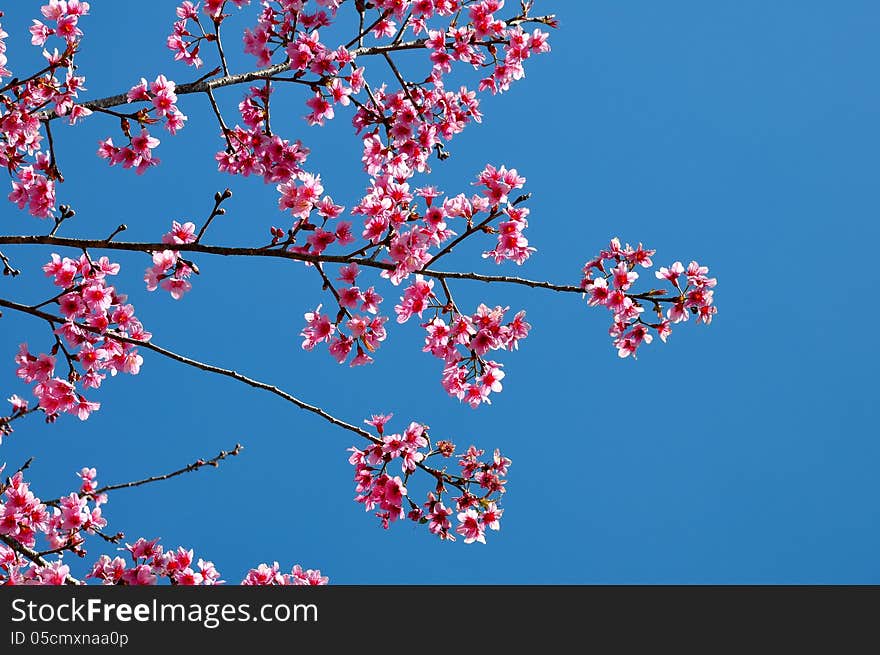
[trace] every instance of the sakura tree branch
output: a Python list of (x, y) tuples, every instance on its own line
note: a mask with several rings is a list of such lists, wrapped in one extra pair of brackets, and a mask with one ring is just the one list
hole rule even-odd
[(229, 76), (229, 71), (220, 36), (220, 22), (216, 18), (214, 21), (214, 38), (217, 48), (224, 76)]
[(127, 224), (122, 223), (107, 237), (106, 241), (109, 242), (118, 234), (128, 229)]
[(584, 294), (584, 289), (576, 285), (570, 285), (558, 284), (546, 281), (533, 280), (514, 276), (494, 275), (485, 275), (477, 273), (453, 271), (436, 271), (432, 269), (425, 269), (419, 272), (425, 276), (440, 279), (460, 279), (478, 281), (489, 283), (515, 284), (532, 288), (539, 288), (564, 293), (571, 293)]
[(75, 216), (76, 212), (67, 205), (60, 205), (59, 208), (60, 213), (58, 217), (54, 217), (54, 225), (48, 236), (53, 238), (64, 221)]
[[(174, 92), (178, 95), (184, 95), (198, 93), (206, 93), (208, 89), (212, 90), (223, 87), (244, 84), (274, 76), (285, 71), (289, 70), (289, 62), (285, 61), (259, 70), (249, 72), (230, 75), (212, 79), (202, 79), (189, 83), (177, 85)], [(82, 103), (84, 107), (93, 110), (98, 110), (128, 104), (127, 92), (118, 94)], [(45, 120), (54, 120), (59, 116), (53, 112), (45, 116)]]
[(11, 483), (11, 478), (19, 473), (23, 473), (25, 470), (29, 469), (35, 458), (34, 456), (31, 456), (21, 465), (13, 472), (11, 476), (7, 476), (6, 483), (0, 483), (0, 492), (4, 491)]
[(61, 182), (65, 181), (58, 168), (53, 135), (51, 129), (51, 125), (48, 120), (44, 120), (43, 123), (46, 132), (49, 149), (49, 167), (52, 174)]
[[(196, 360), (182, 355), (149, 342), (135, 339), (122, 335), (110, 330), (103, 332), (99, 329), (83, 323), (73, 323), (77, 328), (107, 337), (117, 341), (131, 344), (154, 352), (173, 360), (201, 370), (232, 378), (251, 387), (267, 391), (302, 409), (315, 414), (331, 424), (353, 433), (375, 444), (383, 444), (382, 440), (364, 429), (335, 417), (320, 407), (305, 402), (274, 385), (251, 378), (235, 371)], [(39, 318), (48, 322), (65, 323), (66, 319), (48, 313), (36, 308), (0, 298), (0, 306)], [(456, 485), (457, 476), (430, 467), (419, 461), (416, 466), (437, 479)]]
[[(177, 85), (174, 92), (178, 95), (185, 95), (197, 93), (205, 93), (209, 90), (249, 83), (270, 78), (289, 70), (290, 64), (287, 60), (258, 70), (234, 74), (225, 74), (221, 77), (210, 79), (199, 79), (193, 82)], [(427, 39), (420, 38), (404, 42), (359, 47), (351, 51), (353, 57), (361, 57), (381, 55), (392, 52), (425, 48)], [(83, 107), (94, 111), (127, 104), (128, 98), (126, 92), (81, 103)], [(527, 23), (551, 24), (556, 20), (553, 15), (537, 17), (519, 17), (508, 20), (507, 24), (511, 26)], [(499, 39), (487, 39), (474, 42), (472, 46), (493, 46), (504, 42)], [(50, 121), (60, 117), (54, 112), (46, 112), (41, 119)], [(357, 37), (345, 47), (349, 47), (358, 41)], [(454, 43), (450, 41), (446, 44), (451, 47)], [(368, 33), (372, 26), (364, 31)]]
[[(10, 235), (0, 237), (0, 244), (19, 245), (49, 245), (65, 247), (103, 249), (150, 253), (169, 249), (169, 243), (111, 241), (107, 239), (88, 239), (61, 237), (53, 235)], [(254, 247), (238, 247), (216, 246), (195, 242), (191, 243), (172, 244), (174, 250), (226, 256), (255, 256), (281, 258), (314, 263), (318, 262), (345, 263), (352, 261), (361, 262), (342, 255), (314, 255), (283, 250)], [(374, 262), (372, 267), (389, 269), (394, 268), (389, 264)]]
[[(239, 455), (244, 448), (241, 444), (236, 443), (232, 450), (221, 450), (219, 454), (207, 460), (199, 459), (184, 467), (168, 473), (149, 477), (135, 481), (106, 485), (88, 493), (78, 494), (82, 497), (93, 497), (111, 491), (133, 488), (152, 483), (166, 480), (195, 471), (207, 466), (218, 467), (220, 462), (227, 458)], [(61, 502), (61, 497), (43, 502), (47, 505), (54, 506)]]
[(363, 47), (364, 30), (365, 8), (362, 1), (358, 0), (356, 3), (356, 7), (359, 15), (358, 36), (356, 40), (359, 47)]
[[(393, 271), (394, 265), (368, 258), (345, 255), (314, 255), (286, 250), (248, 247), (217, 246), (195, 242), (187, 244), (173, 244), (175, 250), (222, 256), (240, 256), (278, 258), (307, 262), (315, 264), (323, 262), (344, 264), (355, 263), (360, 266)], [(19, 245), (51, 245), (65, 247), (103, 249), (151, 253), (167, 249), (170, 244), (158, 243), (111, 241), (107, 239), (85, 239), (37, 235), (0, 235), (0, 244)], [(436, 279), (459, 279), (492, 283), (511, 284), (565, 293), (583, 294), (585, 289), (576, 285), (569, 285), (505, 275), (487, 275), (474, 272), (440, 271), (426, 267), (417, 273)], [(644, 294), (630, 295), (636, 299), (664, 302), (676, 302), (678, 297), (649, 297)], [(468, 231), (472, 234), (478, 231), (485, 220)]]
[(404, 92), (416, 111), (419, 109), (418, 105), (414, 99), (407, 84), (393, 60), (387, 51), (383, 53), (384, 60), (386, 60), (394, 75), (400, 84)]
[[(78, 328), (95, 334), (104, 335), (118, 341), (138, 346), (197, 369), (232, 378), (249, 386), (267, 391), (282, 398), (300, 408), (315, 414), (337, 427), (350, 431), (375, 443), (380, 441), (366, 430), (338, 419), (319, 407), (305, 402), (276, 386), (250, 378), (236, 371), (195, 360), (151, 343), (124, 336), (112, 331), (102, 332), (97, 328), (81, 323), (74, 323)], [(48, 321), (63, 324), (68, 320), (33, 307), (0, 298), (0, 306)]]
[(206, 91), (210, 104), (219, 124), (222, 133), (227, 145), (228, 152), (233, 152), (234, 148), (230, 139), (229, 133), (230, 131), (223, 118), (220, 110), (213, 93), (212, 87), (207, 87)]
[(452, 309), (454, 312), (461, 313), (458, 309), (456, 305), (452, 296), (451, 291), (449, 287), (445, 277), (440, 277), (439, 281), (444, 292), (447, 300), (448, 307)]

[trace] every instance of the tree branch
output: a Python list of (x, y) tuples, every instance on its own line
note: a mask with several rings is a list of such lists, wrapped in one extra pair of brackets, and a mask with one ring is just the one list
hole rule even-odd
[[(77, 494), (81, 497), (92, 497), (111, 491), (136, 487), (176, 477), (199, 469), (206, 466), (217, 467), (222, 460), (239, 455), (243, 449), (242, 445), (237, 443), (234, 448), (228, 451), (222, 449), (219, 454), (208, 460), (199, 459), (184, 467), (166, 474), (148, 477), (140, 480), (107, 485), (85, 494)], [(58, 505), (63, 498), (58, 498), (42, 502), (47, 505)]]
[[(152, 351), (179, 362), (201, 370), (232, 378), (249, 386), (267, 391), (282, 398), (296, 406), (319, 416), (331, 424), (351, 432), (375, 444), (381, 445), (383, 441), (363, 428), (353, 425), (335, 417), (319, 407), (305, 402), (278, 387), (243, 375), (233, 370), (223, 368), (195, 360), (166, 349), (149, 342), (142, 341), (121, 335), (109, 330), (103, 333), (97, 328), (79, 323), (74, 323), (78, 328)], [(66, 319), (46, 313), (39, 309), (0, 298), (0, 306), (34, 316), (43, 320), (64, 323)], [(455, 484), (459, 477), (430, 467), (421, 462), (417, 462), (416, 466), (437, 479)]]
[[(289, 70), (290, 63), (286, 61), (265, 68), (243, 73), (228, 75), (212, 79), (202, 79), (176, 86), (175, 92), (178, 96), (196, 93), (204, 93), (208, 90), (247, 83), (272, 77)], [(397, 51), (419, 49), (425, 48), (426, 38), (421, 38), (409, 41), (357, 48), (351, 51), (353, 57), (375, 56)], [(93, 110), (128, 104), (127, 92), (81, 103), (83, 107)], [(509, 26), (527, 23), (550, 24), (555, 18), (551, 15), (531, 18), (517, 17), (506, 22)], [(490, 46), (504, 43), (503, 39), (488, 39), (472, 43), (473, 46)], [(53, 112), (47, 112), (38, 118), (45, 120), (53, 120), (60, 117)], [(356, 37), (348, 46), (358, 41)], [(447, 46), (455, 45), (450, 41)]]
[[(321, 408), (303, 401), (273, 385), (253, 379), (235, 371), (192, 359), (151, 343), (130, 338), (111, 331), (103, 332), (87, 324), (74, 323), (78, 328), (122, 342), (131, 344), (155, 352), (168, 358), (201, 370), (232, 378), (249, 386), (267, 391), (282, 398), (300, 408), (315, 414), (334, 425), (354, 433), (376, 443), (381, 443), (376, 437), (364, 429), (336, 418)], [(36, 308), (0, 298), (0, 306), (34, 316), (44, 320), (64, 324), (68, 319), (53, 315)]]
[[(64, 247), (104, 249), (151, 253), (161, 251), (172, 247), (176, 250), (223, 256), (240, 256), (278, 258), (314, 263), (336, 263), (343, 264), (356, 263), (361, 266), (386, 270), (393, 270), (394, 264), (346, 255), (314, 255), (279, 249), (268, 249), (253, 247), (234, 247), (209, 245), (200, 243), (178, 244), (130, 242), (117, 241), (111, 242), (101, 239), (84, 239), (38, 235), (22, 235), (20, 236), (0, 236), (0, 244), (21, 245), (51, 245)], [(426, 268), (417, 272), (425, 276), (435, 278), (462, 279), (492, 283), (516, 284), (533, 288), (540, 288), (560, 292), (584, 294), (582, 287), (527, 279), (515, 276), (489, 275), (468, 272), (442, 271)], [(470, 233), (478, 231), (476, 226)]]

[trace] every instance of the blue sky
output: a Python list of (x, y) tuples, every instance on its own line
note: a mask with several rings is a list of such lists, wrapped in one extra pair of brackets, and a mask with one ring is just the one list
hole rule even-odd
[[(879, 6), (872, 2), (541, 2), (535, 10), (557, 12), (562, 27), (551, 35), (553, 52), (530, 61), (526, 78), (505, 95), (484, 100), (484, 124), (470, 127), (450, 144), (452, 158), (436, 166), (432, 181), (448, 193), (459, 193), (486, 162), (517, 167), (532, 193), (529, 239), (539, 252), (520, 269), (501, 267), (501, 272), (576, 283), (581, 266), (613, 237), (657, 248), (657, 264), (696, 258), (717, 277), (718, 317), (709, 329), (689, 323), (643, 351), (638, 361), (619, 361), (607, 335), (609, 315), (572, 296), (462, 282), (452, 285), (459, 306), (483, 302), (526, 309), (534, 330), (517, 353), (505, 354), (505, 390), (477, 412), (447, 397), (439, 386), (439, 361), (421, 352), (422, 332), (415, 323), (393, 328), (373, 367), (340, 368), (323, 352), (305, 353), (298, 345), (303, 313), (324, 300), (315, 273), (290, 263), (197, 258), (203, 273), (183, 302), (143, 290), (144, 255), (120, 254), (123, 287), (158, 344), (267, 380), (354, 423), (378, 410), (430, 424), (433, 436), (502, 450), (513, 460), (502, 529), (484, 546), (443, 543), (407, 522), (385, 532), (353, 500), (348, 434), (267, 394), (147, 354), (140, 376), (111, 379), (96, 397), (104, 407), (84, 424), (69, 416), (52, 426), (22, 421), (0, 454), (12, 466), (36, 454), (32, 475), (38, 495), (51, 498), (74, 487), (79, 466), (96, 466), (102, 482), (117, 482), (171, 469), (241, 441), (247, 450), (224, 466), (111, 497), (104, 514), (130, 538), (161, 536), (165, 546), (187, 545), (214, 562), (230, 582), (262, 560), (320, 568), (338, 583), (880, 583), (876, 357), (873, 248), (877, 238)], [(155, 240), (173, 219), (203, 221), (215, 191), (229, 185), (235, 194), (207, 240), (221, 244), (260, 243), (271, 224), (284, 224), (272, 186), (216, 173), (212, 155), (221, 146), (205, 98), (189, 96), (180, 104), (190, 123), (175, 139), (160, 134), (163, 165), (139, 177), (95, 158), (97, 140), (119, 129), (110, 117), (95, 116), (80, 127), (55, 131), (65, 183), (59, 195), (79, 212), (62, 233), (98, 237), (125, 221), (130, 239)], [(94, 3), (79, 64), (91, 98), (117, 92), (161, 72), (180, 82), (197, 77), (164, 49), (175, 2)], [(347, 111), (324, 130), (304, 124), (304, 94), (281, 88), (272, 127), (313, 147), (308, 169), (319, 172), (336, 201), (351, 206), (367, 183)], [(18, 342), (49, 348), (42, 324), (7, 313), (0, 321), (5, 395), (27, 391), (14, 375), (13, 355)], [(2, 280), (3, 296), (32, 303), (53, 293), (37, 268), (50, 251), (6, 247), (24, 276)], [(23, 33), (40, 2), (4, 7), (10, 64), (18, 72), (37, 60)], [(226, 29), (233, 68), (249, 66), (235, 34), (255, 16), (251, 7)], [(6, 204), (3, 233), (37, 232), (48, 228)], [(498, 272), (471, 247), (446, 260), (446, 267)], [(243, 91), (235, 87), (217, 95), (230, 120)], [(397, 295), (386, 285), (383, 294), (390, 309)], [(109, 549), (95, 542), (88, 559)]]

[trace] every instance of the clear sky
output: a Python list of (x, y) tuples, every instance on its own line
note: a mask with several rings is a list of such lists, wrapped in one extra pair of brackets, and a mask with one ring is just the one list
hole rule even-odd
[[(484, 100), (484, 124), (471, 126), (451, 143), (452, 158), (436, 166), (432, 181), (449, 194), (465, 190), (486, 162), (517, 167), (532, 193), (529, 238), (539, 251), (523, 268), (501, 267), (502, 272), (576, 284), (581, 266), (613, 237), (657, 248), (657, 264), (696, 258), (717, 277), (718, 316), (710, 328), (688, 324), (643, 350), (638, 361), (619, 360), (607, 334), (609, 312), (588, 308), (578, 296), (460, 282), (452, 286), (459, 305), (499, 304), (526, 309), (534, 330), (517, 353), (505, 354), (505, 390), (476, 412), (447, 397), (439, 385), (439, 362), (421, 351), (423, 333), (415, 322), (392, 329), (373, 366), (351, 370), (299, 347), (303, 313), (326, 299), (313, 272), (291, 263), (196, 258), (203, 273), (182, 302), (143, 289), (144, 255), (122, 253), (119, 282), (158, 344), (267, 380), (354, 423), (380, 410), (431, 425), (433, 436), (502, 450), (513, 460), (501, 533), (491, 533), (488, 545), (441, 542), (410, 522), (385, 531), (355, 502), (346, 448), (355, 443), (349, 435), (267, 394), (148, 354), (140, 376), (118, 376), (93, 395), (104, 407), (84, 424), (67, 415), (52, 427), (28, 418), (1, 447), (0, 460), (15, 466), (33, 453), (35, 492), (49, 498), (74, 488), (78, 467), (95, 466), (103, 483), (167, 471), (241, 441), (244, 454), (219, 468), (113, 496), (104, 510), (112, 529), (192, 547), (233, 582), (262, 560), (320, 568), (336, 583), (880, 583), (880, 511), (875, 284), (878, 199), (880, 8), (875, 1), (576, 1), (538, 0), (536, 12), (556, 11), (562, 26), (551, 35), (552, 53), (530, 60), (526, 78), (503, 96)], [(62, 233), (100, 238), (125, 221), (130, 239), (157, 240), (173, 219), (203, 221), (215, 191), (229, 185), (236, 194), (206, 240), (223, 244), (260, 243), (273, 223), (284, 225), (272, 186), (216, 173), (212, 155), (221, 145), (205, 98), (188, 96), (180, 104), (190, 123), (175, 139), (159, 133), (161, 166), (139, 177), (96, 158), (97, 139), (119, 132), (115, 120), (100, 115), (55, 134), (65, 182), (59, 195), (79, 212)], [(162, 72), (181, 83), (198, 77), (164, 48), (176, 2), (95, 2), (78, 62), (91, 98), (115, 93)], [(367, 184), (347, 110), (325, 129), (305, 125), (304, 94), (280, 89), (272, 127), (313, 147), (308, 169), (320, 172), (333, 199), (350, 207)], [(6, 313), (0, 321), (4, 396), (28, 391), (15, 377), (12, 359), (19, 341), (45, 351), (52, 344), (39, 321)], [(4, 297), (33, 303), (54, 293), (37, 268), (51, 251), (7, 247), (24, 276), (0, 280)], [(24, 33), (40, 2), (4, 6), (10, 65), (19, 73), (38, 60)], [(251, 7), (225, 28), (234, 69), (252, 66), (236, 35), (255, 18)], [(4, 233), (38, 232), (47, 227), (5, 203), (1, 210)], [(472, 248), (448, 259), (446, 267), (499, 272)], [(217, 95), (230, 120), (243, 91), (235, 87)], [(93, 542), (88, 561), (114, 547)], [(382, 290), (389, 310), (397, 296), (387, 285)]]

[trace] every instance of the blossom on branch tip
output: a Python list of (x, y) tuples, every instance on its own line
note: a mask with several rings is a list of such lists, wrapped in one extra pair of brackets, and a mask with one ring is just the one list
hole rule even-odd
[[(708, 268), (692, 261), (686, 270), (680, 260), (667, 267), (659, 267), (655, 274), (656, 279), (668, 282), (672, 288), (668, 290), (652, 289), (640, 294), (632, 293), (632, 287), (639, 277), (635, 267), (652, 268), (655, 251), (645, 249), (640, 242), (636, 249), (627, 244), (623, 247), (616, 237), (598, 256), (584, 265), (581, 285), (590, 306), (604, 306), (613, 313), (613, 322), (609, 331), (620, 358), (636, 357), (640, 345), (652, 343), (654, 332), (665, 343), (672, 331), (671, 325), (686, 321), (694, 314), (698, 323), (710, 324), (716, 312), (713, 289), (717, 281), (708, 277)], [(656, 316), (656, 322), (645, 319), (647, 305)], [(684, 287), (680, 281), (683, 276), (687, 280)], [(663, 304), (668, 305), (664, 313)]]

